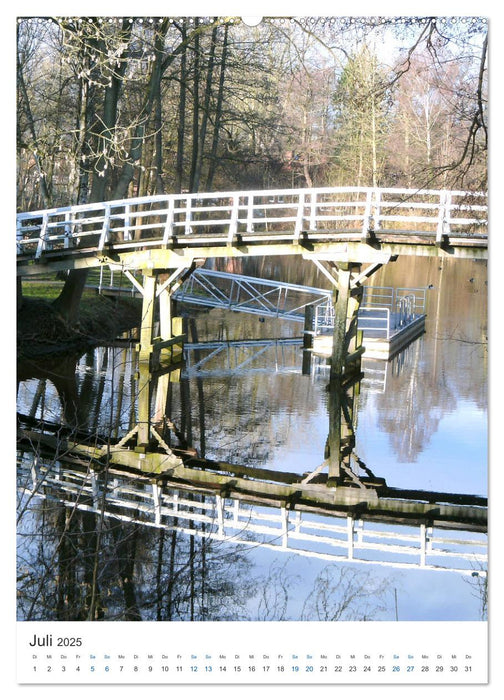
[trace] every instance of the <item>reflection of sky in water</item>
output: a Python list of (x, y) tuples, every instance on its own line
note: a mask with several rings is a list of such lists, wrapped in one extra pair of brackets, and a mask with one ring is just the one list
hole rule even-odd
[[(394, 593), (397, 593), (397, 618), (402, 621), (423, 621), (427, 620), (468, 621), (480, 619), (480, 603), (471, 584), (472, 579), (455, 573), (444, 573), (425, 571), (409, 571), (397, 569), (390, 569), (376, 565), (361, 565), (343, 564), (362, 573), (368, 572), (373, 579), (378, 582), (387, 579), (389, 583), (384, 601), (388, 609), (377, 616), (379, 620), (396, 620)], [(255, 571), (266, 577), (272, 565), (285, 566), (285, 576), (289, 581), (289, 603), (288, 614), (291, 619), (298, 619), (304, 602), (312, 591), (316, 577), (328, 564), (300, 556), (289, 557), (287, 564), (281, 555), (258, 549), (254, 553)]]
[[(454, 410), (440, 416), (436, 430), (412, 462), (399, 461), (390, 433), (380, 427), (379, 418), (384, 409), (380, 404), (382, 395), (378, 393), (366, 395), (363, 387), (358, 418), (356, 451), (376, 476), (384, 477), (389, 485), (395, 487), (481, 495), (486, 495), (487, 463), (487, 413), (469, 399), (459, 399)], [(380, 619), (395, 619), (394, 587), (397, 591), (399, 620), (479, 620), (479, 601), (469, 578), (456, 574), (392, 569), (375, 565), (355, 565), (361, 571), (371, 571), (373, 577), (391, 579), (387, 613), (381, 613)], [(272, 425), (278, 424), (285, 441), (274, 450), (269, 461), (270, 465), (283, 470), (306, 471), (322, 462), (328, 426), (326, 407), (325, 382), (321, 380), (309, 411), (291, 412), (287, 419), (284, 415), (272, 416)], [(297, 556), (289, 560), (286, 571), (291, 575), (292, 615), (309, 593), (316, 576), (327, 564)], [(262, 570), (268, 570), (274, 560), (278, 565), (283, 560), (277, 555), (258, 550), (253, 557)], [(274, 389), (275, 381), (273, 377), (270, 386)]]
[[(468, 399), (459, 399), (453, 409), (446, 413), (440, 411), (436, 418), (435, 429), (419, 447), (410, 461), (398, 456), (394, 441), (395, 435), (384, 428), (383, 417), (391, 410), (382, 406), (382, 394), (369, 392), (364, 385), (359, 400), (358, 421), (356, 435), (356, 452), (376, 476), (385, 477), (389, 486), (482, 495), (486, 495), (487, 459), (487, 412)], [(325, 387), (326, 381), (319, 379), (310, 388), (308, 406), (293, 406), (273, 412), (266, 428), (272, 450), (268, 457), (268, 465), (274, 469), (303, 472), (312, 469), (322, 462), (328, 429)], [(280, 390), (281, 384), (276, 376), (270, 376), (268, 380), (269, 389), (273, 394)], [(400, 403), (393, 411), (392, 419), (401, 412)], [(309, 382), (307, 378), (299, 376), (299, 382)]]
[(436, 432), (431, 435), (429, 441), (413, 462), (399, 462), (389, 434), (381, 431), (378, 425), (379, 407), (379, 396), (375, 396), (363, 411), (359, 412), (359, 424), (357, 434), (357, 446), (362, 445), (361, 457), (373, 470), (378, 475), (385, 477), (388, 483), (396, 487), (413, 488), (480, 495), (486, 495), (487, 459), (487, 414), (468, 400), (459, 401), (454, 411), (442, 416), (438, 423)]

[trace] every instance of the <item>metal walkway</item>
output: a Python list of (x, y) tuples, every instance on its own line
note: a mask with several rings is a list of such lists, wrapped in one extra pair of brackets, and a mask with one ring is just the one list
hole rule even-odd
[(279, 317), (293, 321), (303, 321), (305, 306), (331, 302), (332, 291), (308, 286), (291, 284), (260, 278), (200, 268), (195, 271), (175, 294), (177, 300), (190, 304), (245, 312), (268, 317)]
[[(291, 321), (304, 321), (304, 308), (309, 305), (331, 304), (332, 290), (289, 283), (203, 268), (197, 268), (173, 295), (176, 300), (187, 304), (249, 313), (261, 316), (282, 318)], [(141, 296), (136, 286), (120, 271), (106, 270), (102, 267), (99, 271), (90, 271), (87, 287), (95, 288), (99, 293), (116, 295)], [(142, 281), (141, 276), (137, 278), (140, 285)]]

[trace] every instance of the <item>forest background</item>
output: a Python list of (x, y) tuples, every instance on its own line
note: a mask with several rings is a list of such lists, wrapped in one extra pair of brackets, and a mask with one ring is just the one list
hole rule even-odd
[(17, 56), (17, 206), (20, 211), (160, 193), (297, 187), (354, 186), (433, 188), (480, 190), (487, 187), (487, 19), (475, 17), (347, 17), (269, 18), (255, 27), (247, 26), (240, 17), (67, 17), (18, 19)]

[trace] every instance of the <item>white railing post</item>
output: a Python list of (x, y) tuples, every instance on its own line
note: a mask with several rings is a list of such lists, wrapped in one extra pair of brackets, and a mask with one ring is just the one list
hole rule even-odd
[(223, 498), (217, 493), (215, 497), (216, 501), (217, 518), (218, 528), (218, 532), (219, 536), (224, 537), (224, 525), (223, 502)]
[(125, 204), (124, 227), (124, 231), (123, 235), (124, 241), (128, 241), (132, 240), (132, 236), (130, 230), (131, 220), (130, 216), (131, 208), (129, 204)]
[(426, 562), (426, 551), (427, 537), (426, 528), (425, 524), (420, 524), (420, 566), (425, 568)]
[(48, 221), (48, 217), (49, 215), (47, 211), (43, 215), (42, 223), (39, 235), (39, 238), (35, 255), (35, 258), (38, 259), (46, 248), (46, 240)]
[(289, 526), (288, 519), (289, 521), (287, 507), (283, 506), (281, 507), (282, 527), (282, 548), (287, 550), (288, 544), (288, 524)]
[(156, 483), (152, 483), (152, 493), (154, 506), (155, 520), (156, 525), (161, 525), (161, 487)]
[(91, 469), (90, 471), (91, 483), (91, 487), (93, 502), (93, 506), (97, 511), (100, 507), (99, 498), (99, 490), (97, 480), (97, 476), (95, 470)]
[(450, 199), (450, 194), (445, 191), (440, 191), (440, 200), (439, 207), (437, 228), (436, 237), (436, 244), (441, 244), (443, 240), (444, 235), (449, 234), (449, 226), (447, 218), (447, 206)]
[(363, 216), (362, 232), (362, 236), (366, 239), (368, 236), (371, 225), (372, 198), (373, 189), (367, 189), (365, 209)]
[(362, 519), (360, 519), (357, 524), (356, 532), (357, 534), (357, 544), (362, 545), (364, 541), (364, 523)]
[(310, 230), (315, 231), (317, 230), (317, 193), (312, 190), (310, 194), (311, 194), (310, 209)]
[(347, 552), (349, 560), (353, 560), (354, 556), (354, 520), (352, 516), (347, 516)]
[(21, 220), (17, 218), (16, 225), (16, 236), (17, 250), (17, 254), (20, 255), (22, 254), (22, 242), (23, 238)]
[(64, 248), (67, 249), (70, 247), (71, 234), (70, 219), (70, 213), (68, 210), (65, 214), (65, 221), (64, 232), (65, 230), (64, 237), (65, 235), (64, 242)]
[(38, 480), (39, 482), (39, 465), (38, 458), (36, 455), (31, 462), (30, 471), (33, 492), (37, 491), (39, 487)]
[(232, 209), (231, 210), (230, 221), (227, 240), (228, 244), (231, 245), (236, 237), (238, 230), (238, 221), (239, 199), (239, 195), (235, 194), (233, 197)]
[(247, 233), (254, 233), (253, 213), (254, 215), (254, 197), (253, 193), (248, 195), (247, 210)]
[(295, 228), (294, 237), (294, 243), (298, 243), (300, 236), (303, 226), (304, 215), (305, 199), (305, 193), (301, 192), (298, 196), (298, 207), (297, 211)]
[(103, 250), (103, 249), (108, 241), (109, 237), (110, 219), (110, 204), (106, 204), (105, 207), (104, 219), (98, 247), (99, 250)]
[(191, 234), (193, 230), (191, 226), (192, 216), (192, 201), (190, 196), (186, 196), (186, 207), (185, 230), (185, 235)]
[(167, 245), (174, 237), (174, 198), (170, 197), (168, 201), (168, 208), (166, 216), (166, 219), (163, 236), (163, 245)]
[(381, 189), (375, 189), (374, 194), (375, 198), (373, 210), (373, 229), (375, 232), (379, 230), (380, 226), (381, 206)]
[(446, 193), (444, 211), (445, 209), (444, 218), (444, 234), (449, 236), (451, 232), (451, 218), (452, 196), (452, 192), (448, 191)]

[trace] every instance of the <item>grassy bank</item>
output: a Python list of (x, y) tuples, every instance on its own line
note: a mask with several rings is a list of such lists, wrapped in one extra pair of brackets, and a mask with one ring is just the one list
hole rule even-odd
[(34, 281), (23, 281), (23, 300), (17, 315), (17, 352), (19, 357), (31, 357), (64, 352), (81, 347), (83, 348), (112, 340), (125, 331), (135, 327), (140, 323), (141, 301), (137, 299), (105, 297), (97, 294), (95, 290), (85, 290), (81, 301), (79, 322), (71, 327), (67, 325), (62, 317), (54, 310), (52, 303), (58, 296), (63, 285), (63, 281), (38, 280)]

